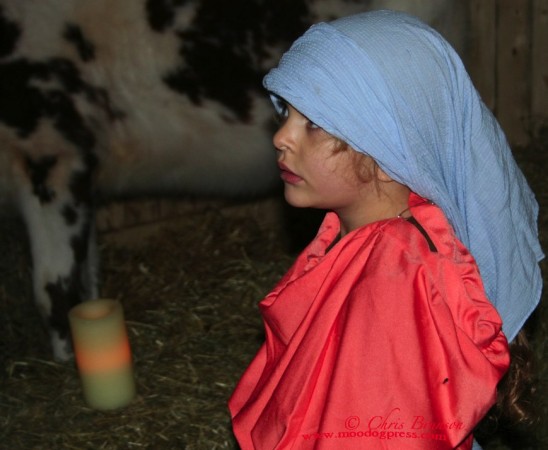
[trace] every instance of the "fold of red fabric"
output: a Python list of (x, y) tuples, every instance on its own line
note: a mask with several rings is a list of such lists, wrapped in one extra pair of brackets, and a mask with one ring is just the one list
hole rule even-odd
[(267, 339), (242, 377), (229, 402), (235, 436), (243, 450), (322, 449), (470, 449), (472, 444), (471, 431), (495, 401), (496, 386), (509, 364), (508, 350), (499, 315), (486, 297), (477, 267), (471, 255), (459, 241), (439, 208), (412, 194), (410, 198), (410, 211), (427, 235), (405, 219), (397, 218), (373, 223), (347, 234), (326, 253), (339, 232), (338, 217), (332, 213), (327, 214), (314, 241), (302, 252), (286, 275), (260, 304)]

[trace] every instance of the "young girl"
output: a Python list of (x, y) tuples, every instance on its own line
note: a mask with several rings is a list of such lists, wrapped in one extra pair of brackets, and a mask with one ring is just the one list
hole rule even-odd
[(540, 299), (541, 280), (538, 262), (542, 257), (536, 229), (537, 203), (511, 154), (500, 127), (480, 99), (455, 52), (435, 31), (410, 15), (381, 10), (312, 26), (263, 80), (283, 121), (274, 138), (287, 201), (294, 206), (328, 209), (317, 236), (261, 305), (267, 339), (243, 376), (229, 402), (235, 435), (242, 449), (471, 449), (473, 428), (495, 402), (497, 383), (507, 370), (509, 359), (506, 337), (512, 340)]

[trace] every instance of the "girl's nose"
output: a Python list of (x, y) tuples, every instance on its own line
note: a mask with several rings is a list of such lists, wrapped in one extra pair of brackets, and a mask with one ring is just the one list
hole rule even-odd
[(287, 121), (281, 125), (277, 132), (273, 135), (273, 143), (276, 149), (279, 151), (287, 150), (291, 146), (292, 139), (290, 131), (290, 127), (288, 125)]

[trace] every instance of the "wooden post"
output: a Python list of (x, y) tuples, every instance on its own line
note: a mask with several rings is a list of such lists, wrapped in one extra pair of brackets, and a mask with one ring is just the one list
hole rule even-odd
[(548, 0), (533, 0), (532, 23), (532, 40), (531, 89), (532, 93), (531, 104), (531, 111), (532, 129), (533, 135), (538, 134), (542, 127), (548, 127)]
[(496, 0), (470, 0), (468, 23), (467, 29), (469, 30), (467, 38), (464, 60), (468, 71), (473, 81), (485, 104), (493, 111), (495, 107), (495, 94), (496, 88), (495, 77), (496, 55)]
[(530, 139), (531, 63), (531, 0), (497, 0), (496, 91), (495, 113), (511, 144), (516, 145), (526, 145)]

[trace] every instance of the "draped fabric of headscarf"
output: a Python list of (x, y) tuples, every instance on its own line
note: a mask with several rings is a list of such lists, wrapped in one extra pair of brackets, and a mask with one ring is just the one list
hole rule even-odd
[(523, 175), (515, 163), (505, 137), (496, 120), (481, 100), (455, 51), (438, 33), (414, 17), (393, 11), (375, 11), (315, 25), (296, 41), (280, 62), (264, 79), (264, 85), (271, 93), (275, 106), (280, 109), (279, 98), (283, 99), (311, 120), (358, 151), (370, 155), (392, 178), (440, 206), (452, 224), (459, 238), (470, 250), (478, 265), (489, 297), (500, 313), (504, 323), (503, 329), (509, 340), (513, 339), (540, 299), (542, 280), (538, 263), (543, 257), (538, 238), (537, 223), (538, 205)]

